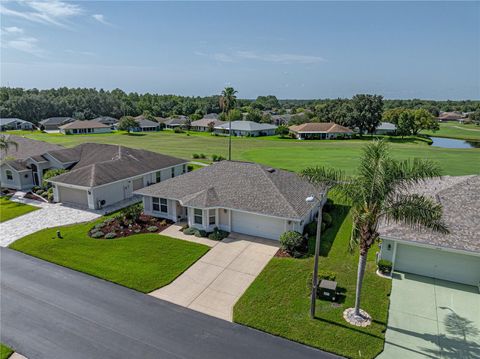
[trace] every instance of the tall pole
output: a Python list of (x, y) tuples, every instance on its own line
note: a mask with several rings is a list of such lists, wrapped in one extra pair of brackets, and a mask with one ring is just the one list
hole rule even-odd
[(320, 203), (319, 212), (318, 211), (317, 221), (316, 240), (315, 249), (314, 264), (314, 268), (312, 282), (311, 302), (310, 309), (310, 318), (313, 319), (315, 318), (315, 312), (316, 302), (318, 283), (318, 266), (320, 250), (321, 229), (322, 219), (322, 210), (323, 206), (321, 201)]
[(229, 116), (229, 136), (228, 153), (228, 160), (231, 161), (231, 134), (232, 136), (231, 129), (231, 116)]

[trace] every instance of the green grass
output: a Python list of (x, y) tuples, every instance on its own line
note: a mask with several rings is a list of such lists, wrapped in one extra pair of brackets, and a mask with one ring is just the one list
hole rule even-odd
[[(370, 138), (350, 140), (304, 141), (285, 139), (280, 139), (276, 136), (260, 138), (232, 138), (232, 159), (237, 160), (255, 161), (270, 166), (297, 171), (312, 165), (326, 165), (341, 169), (351, 174), (356, 167), (363, 147)], [(124, 133), (85, 135), (73, 135), (69, 136), (26, 131), (18, 132), (33, 139), (42, 140), (70, 147), (85, 142), (91, 142), (123, 145), (135, 148), (141, 148), (180, 157), (191, 161), (193, 153), (203, 153), (209, 157), (213, 154), (221, 155), (227, 157), (228, 137), (214, 136), (204, 133), (176, 134), (171, 131), (163, 131), (151, 133), (142, 133), (142, 136), (130, 136)], [(430, 146), (424, 141), (417, 139), (396, 139), (391, 139), (392, 154), (395, 159), (405, 159), (415, 157), (424, 158), (438, 161), (443, 170), (443, 174), (454, 175), (474, 174), (479, 172), (480, 154), (480, 149), (448, 149)]]
[(335, 272), (338, 285), (344, 296), (339, 302), (341, 306), (335, 307), (330, 302), (317, 300), (316, 318), (312, 321), (309, 317), (310, 298), (308, 285), (313, 267), (313, 257), (299, 259), (274, 257), (236, 304), (234, 310), (234, 321), (249, 326), (330, 352), (353, 358), (373, 358), (383, 350), (384, 332), (386, 328), (391, 282), (375, 275), (375, 246), (370, 251), (362, 294), (362, 306), (373, 318), (373, 322), (368, 328), (360, 328), (347, 324), (341, 315), (345, 309), (354, 306), (358, 251), (352, 254), (348, 252), (348, 246), (352, 223), (348, 207), (337, 205), (332, 213), (334, 221), (333, 226), (326, 231), (322, 238), (321, 255), (319, 265), (320, 271), (326, 270)]
[(13, 350), (8, 347), (5, 345), (1, 343), (0, 344), (0, 359), (6, 359), (10, 357), (13, 353)]
[(439, 137), (443, 137), (468, 140), (476, 141), (480, 141), (480, 126), (472, 124), (463, 124), (456, 122), (448, 122), (440, 123), (440, 130), (435, 132), (431, 131), (427, 131), (421, 132), (430, 136)]
[[(147, 293), (170, 283), (207, 252), (209, 247), (156, 234), (141, 234), (110, 240), (90, 238), (86, 232), (101, 220), (68, 226), (46, 229), (27, 236), (11, 244), (11, 248), (36, 257), (104, 279), (142, 292)], [(61, 229), (62, 239), (56, 238), (56, 229)]]
[(40, 209), (36, 207), (19, 203), (13, 202), (8, 199), (4, 197), (0, 197), (0, 223), (17, 217), (25, 214)]

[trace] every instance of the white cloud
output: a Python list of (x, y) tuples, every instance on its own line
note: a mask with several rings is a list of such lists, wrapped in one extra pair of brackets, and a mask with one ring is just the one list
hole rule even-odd
[(16, 34), (18, 34), (23, 33), (23, 29), (20, 28), (15, 26), (11, 26), (13, 27), (6, 27), (2, 29), (7, 33)]
[(92, 52), (88, 51), (83, 51), (68, 49), (64, 51), (66, 52), (66, 53), (74, 55), (92, 56), (95, 56), (96, 54)]
[(37, 45), (38, 41), (35, 37), (20, 37), (5, 41), (3, 47), (13, 49), (33, 55), (39, 57), (44, 57), (47, 53)]
[(104, 15), (102, 14), (94, 14), (93, 13), (92, 18), (103, 24), (107, 25), (111, 25), (111, 23), (106, 20)]
[(200, 56), (205, 56), (221, 62), (237, 62), (243, 60), (259, 61), (271, 63), (284, 64), (314, 64), (326, 61), (325, 59), (319, 56), (287, 53), (261, 53), (253, 51), (236, 51), (229, 53), (214, 53), (210, 54), (197, 51), (193, 54)]

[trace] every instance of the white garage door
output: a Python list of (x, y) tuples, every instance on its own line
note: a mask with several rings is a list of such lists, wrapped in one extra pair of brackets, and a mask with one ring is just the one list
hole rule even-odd
[(60, 186), (58, 187), (59, 193), (59, 197), (60, 197), (59, 201), (63, 203), (69, 203), (85, 207), (88, 207), (87, 191), (73, 188), (69, 188)]
[(284, 220), (254, 214), (232, 211), (232, 232), (242, 233), (254, 236), (263, 237), (271, 239), (279, 240), (280, 235), (285, 231), (285, 224)]
[(395, 270), (427, 276), (470, 285), (478, 285), (480, 281), (480, 257), (436, 249), (425, 248), (403, 244), (398, 244), (395, 263)]

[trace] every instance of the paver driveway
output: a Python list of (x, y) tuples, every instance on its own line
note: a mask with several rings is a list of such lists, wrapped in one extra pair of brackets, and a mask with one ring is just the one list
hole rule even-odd
[(407, 358), (469, 358), (476, 359), (480, 358), (480, 296), (478, 288), (406, 273), (395, 273), (393, 281), (388, 323), (384, 351), (378, 358), (384, 359)]
[(64, 206), (61, 204), (54, 204), (37, 202), (35, 205), (42, 208), (40, 209), (12, 219), (8, 221), (0, 223), (0, 246), (5, 247), (17, 240), (25, 236), (43, 229), (87, 221), (100, 217), (100, 214), (85, 210)]
[(206, 254), (172, 283), (151, 293), (155, 297), (225, 320), (232, 321), (233, 306), (278, 250), (278, 242), (269, 240), (232, 233), (229, 237), (218, 243)]

